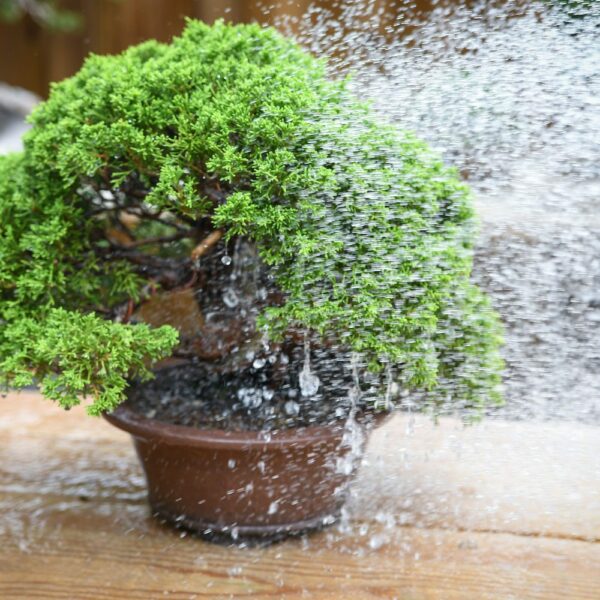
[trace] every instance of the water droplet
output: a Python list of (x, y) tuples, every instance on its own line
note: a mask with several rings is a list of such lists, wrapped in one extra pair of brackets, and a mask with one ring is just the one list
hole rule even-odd
[(330, 525), (336, 522), (336, 517), (333, 515), (327, 515), (322, 518), (322, 524), (325, 525)]
[(228, 575), (231, 577), (239, 576), (243, 572), (243, 568), (241, 566), (235, 565), (237, 566), (230, 567), (227, 571)]
[(299, 414), (300, 410), (300, 405), (296, 402), (292, 400), (288, 400), (284, 405), (284, 409), (287, 415), (290, 416), (296, 416)]
[(229, 288), (223, 293), (222, 297), (224, 302), (228, 308), (234, 308), (238, 306), (240, 302), (239, 298), (235, 291), (231, 288)]
[(99, 193), (103, 200), (108, 201), (114, 200), (115, 198), (114, 194), (109, 190), (100, 189)]
[(237, 398), (241, 401), (245, 408), (258, 408), (262, 403), (262, 390), (255, 388), (240, 388), (237, 392)]
[(279, 501), (274, 501), (270, 503), (268, 510), (268, 515), (272, 515), (277, 513), (279, 509), (278, 502)]
[(229, 459), (228, 462), (228, 468), (230, 469), (234, 469), (236, 466), (236, 460), (234, 459)]
[(338, 457), (336, 460), (336, 472), (343, 475), (348, 476), (352, 474), (354, 467), (354, 458), (348, 454), (342, 457)]
[(224, 255), (221, 259), (222, 264), (229, 266), (232, 262), (232, 258), (228, 255)]
[(318, 391), (320, 384), (320, 380), (316, 374), (312, 373), (310, 363), (310, 344), (308, 340), (308, 337), (305, 333), (304, 342), (304, 362), (303, 367), (299, 375), (299, 383), (302, 396), (309, 397), (314, 396)]
[(265, 366), (266, 362), (266, 359), (262, 358), (257, 358), (253, 361), (252, 365), (254, 369), (261, 369)]
[(386, 528), (390, 529), (394, 527), (396, 523), (396, 518), (392, 513), (388, 513), (381, 511), (375, 515), (375, 520), (379, 523), (385, 525)]
[(262, 301), (266, 300), (268, 296), (268, 293), (266, 289), (264, 288), (259, 288), (257, 292), (257, 298)]
[(368, 544), (371, 549), (376, 550), (382, 547), (387, 544), (389, 540), (387, 536), (383, 534), (376, 534), (371, 536), (369, 540)]
[(303, 396), (308, 397), (314, 396), (317, 392), (320, 385), (320, 381), (319, 377), (310, 371), (310, 367), (304, 367), (301, 372), (299, 377), (299, 381), (301, 392)]

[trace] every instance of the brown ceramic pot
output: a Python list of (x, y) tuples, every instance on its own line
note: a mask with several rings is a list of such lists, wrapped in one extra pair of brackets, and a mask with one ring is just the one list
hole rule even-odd
[(279, 537), (321, 527), (334, 522), (345, 499), (345, 492), (356, 468), (348, 467), (348, 445), (343, 442), (344, 424), (275, 431), (270, 436), (260, 432), (232, 432), (200, 429), (169, 424), (146, 418), (123, 405), (104, 417), (114, 425), (130, 433), (147, 478), (150, 505), (155, 515), (169, 522), (208, 536), (215, 535)]

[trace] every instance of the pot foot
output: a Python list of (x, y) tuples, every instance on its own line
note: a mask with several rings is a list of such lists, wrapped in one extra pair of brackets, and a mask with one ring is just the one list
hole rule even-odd
[(191, 532), (195, 536), (214, 543), (228, 545), (234, 544), (238, 545), (255, 546), (268, 545), (279, 542), (291, 537), (296, 537), (321, 530), (337, 522), (340, 514), (339, 510), (335, 513), (290, 523), (274, 525), (225, 525), (218, 523), (213, 523), (180, 515), (175, 516), (168, 512), (160, 509), (152, 511), (153, 517), (166, 524), (174, 526), (178, 529)]

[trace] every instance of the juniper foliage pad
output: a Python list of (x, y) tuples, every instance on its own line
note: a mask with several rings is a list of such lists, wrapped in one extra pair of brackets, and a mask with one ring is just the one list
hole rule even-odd
[[(145, 210), (223, 229), (227, 238), (244, 236), (254, 240), (285, 296), (284, 305), (269, 307), (261, 317), (261, 325), (275, 338), (292, 325), (311, 329), (358, 353), (373, 372), (387, 373), (405, 387), (428, 390), (430, 403), (452, 399), (471, 406), (497, 398), (499, 326), (486, 298), (469, 282), (474, 219), (467, 187), (421, 141), (380, 121), (346, 90), (345, 82), (328, 79), (325, 65), (273, 30), (253, 25), (204, 24), (190, 20), (182, 36), (167, 45), (149, 41), (115, 56), (91, 56), (77, 75), (53, 86), (50, 98), (35, 110), (23, 153), (0, 157), (0, 371), (8, 385), (19, 386), (40, 382), (46, 395), (68, 408), (86, 394), (94, 398), (89, 412), (97, 414), (121, 402), (129, 376), (149, 376), (152, 362), (169, 355), (178, 340), (174, 328), (121, 323), (107, 318), (115, 306), (143, 297), (148, 283), (126, 258), (105, 260), (99, 231), (110, 225), (94, 213), (104, 197), (126, 205), (132, 195), (143, 196)], [(189, 245), (182, 243), (180, 261), (188, 260)]]

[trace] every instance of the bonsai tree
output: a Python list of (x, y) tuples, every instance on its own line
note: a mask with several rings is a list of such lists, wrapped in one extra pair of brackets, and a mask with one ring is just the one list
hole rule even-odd
[[(0, 372), (7, 387), (40, 386), (43, 395), (68, 409), (87, 397), (92, 415), (112, 410), (126, 398), (131, 381), (152, 390), (185, 382), (196, 393), (208, 380), (228, 398), (248, 414), (258, 406), (284, 406), (293, 423), (302, 423), (299, 406), (289, 400), (303, 398), (335, 418), (359, 406), (388, 408), (410, 389), (423, 407), (479, 408), (498, 399), (500, 326), (487, 298), (469, 281), (475, 228), (469, 190), (424, 143), (380, 119), (348, 91), (346, 81), (329, 78), (324, 64), (272, 29), (252, 25), (206, 24), (190, 20), (183, 34), (168, 44), (147, 41), (116, 56), (90, 56), (78, 74), (53, 86), (49, 99), (33, 112), (23, 152), (0, 158)], [(182, 368), (175, 380), (164, 374)]]

